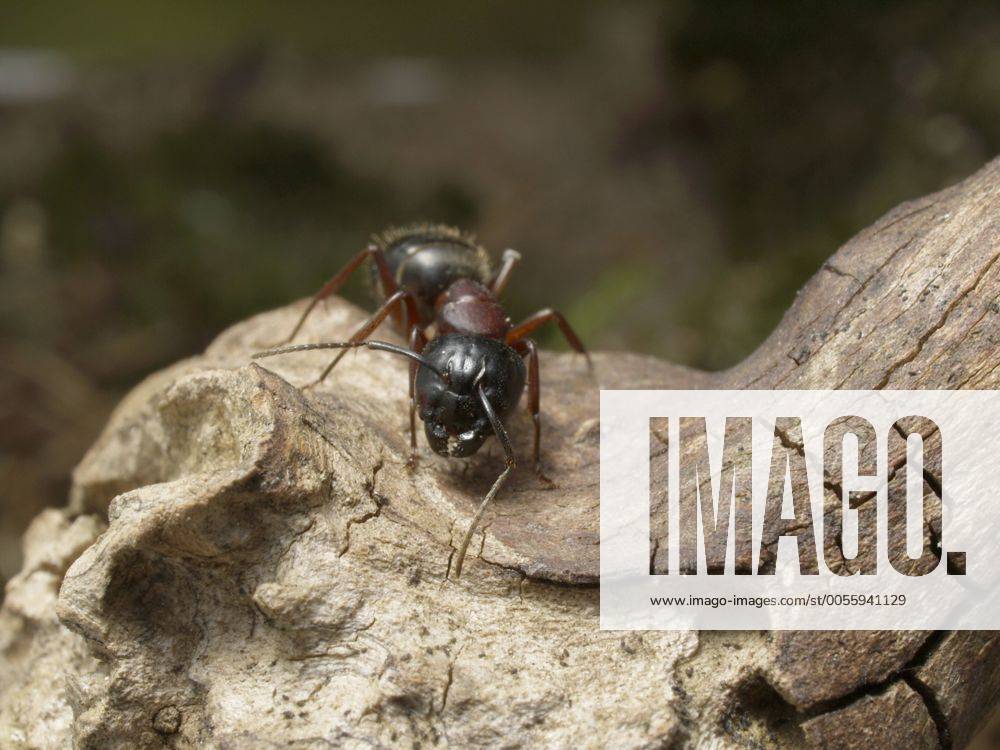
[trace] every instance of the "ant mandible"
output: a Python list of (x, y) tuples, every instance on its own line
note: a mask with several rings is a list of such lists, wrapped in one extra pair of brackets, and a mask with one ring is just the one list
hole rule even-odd
[[(317, 304), (337, 291), (366, 260), (371, 259), (372, 281), (382, 306), (346, 341), (285, 346), (253, 354), (254, 359), (314, 349), (342, 349), (312, 385), (322, 382), (350, 348), (361, 347), (403, 355), (411, 361), (409, 382), (411, 463), (417, 452), (415, 417), (418, 411), (433, 452), (446, 457), (469, 457), (477, 451), (492, 432), (504, 450), (506, 465), (477, 509), (458, 551), (454, 575), (460, 576), (467, 547), (486, 508), (517, 465), (504, 424), (516, 406), (527, 383), (528, 405), (534, 426), (533, 459), (537, 476), (547, 482), (540, 463), (540, 384), (537, 348), (529, 336), (544, 323), (554, 321), (572, 348), (591, 361), (586, 349), (565, 318), (554, 309), (543, 309), (514, 326), (498, 300), (521, 256), (510, 248), (504, 252), (500, 268), (494, 274), (488, 253), (472, 236), (448, 226), (418, 225), (389, 230), (373, 237), (368, 247), (356, 255), (316, 293), (293, 329), (286, 343), (293, 340)], [(367, 339), (388, 316), (408, 339), (409, 348)]]

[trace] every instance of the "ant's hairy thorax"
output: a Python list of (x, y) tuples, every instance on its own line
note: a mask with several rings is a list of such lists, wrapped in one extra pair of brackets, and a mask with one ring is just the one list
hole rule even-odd
[(438, 298), (436, 305), (437, 332), (441, 334), (460, 333), (502, 340), (511, 328), (511, 320), (492, 292), (480, 283), (464, 278), (453, 283)]

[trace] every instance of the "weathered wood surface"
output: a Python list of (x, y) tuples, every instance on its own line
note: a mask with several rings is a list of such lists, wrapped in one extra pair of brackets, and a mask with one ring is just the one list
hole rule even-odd
[[(327, 359), (315, 351), (249, 365), (249, 353), (281, 341), (304, 303), (257, 316), (226, 331), (205, 353), (151, 377), (127, 397), (76, 472), (69, 508), (40, 515), (26, 539), (26, 567), (8, 586), (0, 627), (0, 746), (109, 747), (434, 746), (655, 746), (874, 747), (962, 747), (997, 702), (1000, 649), (992, 635), (906, 632), (613, 634), (597, 631), (598, 493), (598, 388), (996, 388), (1000, 382), (1000, 160), (961, 184), (894, 210), (846, 244), (805, 286), (773, 335), (744, 363), (724, 373), (701, 373), (635, 354), (596, 354), (594, 377), (573, 354), (542, 354), (545, 465), (558, 486), (549, 489), (522, 469), (487, 514), (459, 581), (445, 581), (457, 543), (478, 501), (502, 465), (496, 448), (467, 461), (443, 460), (424, 451), (417, 471), (408, 470), (406, 364), (368, 351), (349, 356), (323, 387), (300, 392)], [(363, 317), (359, 310), (335, 300), (310, 321), (300, 340), (342, 340)], [(524, 414), (511, 427), (520, 457), (530, 449), (530, 422)], [(845, 733), (844, 718), (862, 729)]]

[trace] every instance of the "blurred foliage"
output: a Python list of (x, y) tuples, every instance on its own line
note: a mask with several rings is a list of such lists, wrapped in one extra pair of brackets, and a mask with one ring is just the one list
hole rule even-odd
[[(159, 357), (172, 359), (205, 346), (224, 326), (258, 311), (283, 304), (319, 284), (349, 248), (361, 249), (372, 228), (431, 215), (462, 225), (474, 224), (473, 201), (452, 185), (432, 185), (414, 201), (405, 201), (384, 185), (350, 172), (311, 136), (265, 125), (241, 125), (205, 119), (159, 136), (138, 152), (117, 153), (87, 133), (70, 133), (51, 164), (33, 185), (19, 185), (18, 191), (33, 194), (49, 215), (49, 240), (55, 273), (68, 278), (100, 270), (111, 283), (101, 308), (86, 316), (67, 316), (59, 338), (66, 344), (84, 337), (99, 339), (158, 324), (157, 335), (169, 338)], [(86, 369), (98, 370), (104, 381), (125, 384), (142, 374), (129, 368), (106, 371), (80, 351)], [(93, 330), (94, 319), (101, 321), (102, 331)]]
[[(993, 2), (820, 2), (774, 3), (710, 0), (691, 4), (668, 43), (666, 61), (676, 100), (645, 136), (658, 143), (683, 143), (696, 150), (710, 174), (709, 190), (720, 209), (723, 252), (717, 277), (696, 292), (682, 318), (703, 323), (703, 335), (723, 343), (694, 362), (715, 369), (739, 360), (774, 327), (796, 291), (838, 245), (899, 202), (932, 192), (971, 173), (1000, 150), (1000, 6)], [(748, 316), (746, 295), (737, 289), (761, 285)]]
[[(627, 269), (579, 270), (578, 280), (566, 279), (552, 302), (571, 309), (589, 340), (641, 348), (696, 366), (720, 369), (741, 359), (773, 328), (795, 291), (837, 245), (896, 203), (934, 190), (970, 172), (999, 149), (1000, 133), (1000, 8), (991, 2), (768, 2), (706, 0), (662, 3), (657, 56), (646, 61), (660, 85), (607, 147), (624, 157), (623, 167), (676, 158), (715, 219), (717, 251), (705, 252), (700, 279), (654, 303), (657, 289), (669, 289), (670, 237), (661, 238), (664, 258), (648, 254), (627, 258)], [(475, 225), (479, 197), (461, 181), (423, 186), (423, 195), (403, 197), (395, 181), (347, 167), (311, 132), (217, 116), (210, 110), (131, 153), (118, 152), (85, 125), (61, 138), (61, 151), (34, 184), (19, 184), (0, 201), (28, 193), (45, 205), (58, 267), (99, 265), (117, 291), (102, 328), (158, 324), (172, 344), (163, 348), (161, 362), (198, 347), (216, 330), (248, 313), (305, 294), (371, 230), (419, 217)], [(290, 48), (324, 66), (331, 61), (427, 55), (460, 69), (471, 60), (517, 60), (527, 82), (532, 68), (584, 53), (599, 2), (468, 3), (451, 0), (421, 3), (302, 2), (279, 5), (257, 2), (179, 3), (51, 3), (0, 7), (0, 44), (57, 48), (100, 69), (114, 63), (136, 68), (164, 60), (205, 61), (209, 68), (182, 69), (182, 75), (212, 77), (212, 60), (227, 62), (253, 48)], [(609, 298), (632, 299), (637, 315), (608, 315)], [(124, 382), (157, 363), (145, 361), (120, 371)], [(664, 317), (675, 333), (663, 336)]]
[(38, 0), (28, 3), (0, 3), (0, 45), (59, 48), (88, 63), (142, 63), (151, 59), (208, 59), (237, 50), (255, 40), (266, 40), (269, 44), (290, 45), (307, 52), (340, 57), (367, 57), (384, 54), (466, 58), (477, 55), (544, 59), (574, 48), (587, 16), (580, 11), (589, 3), (578, 0), (508, 0), (485, 3), (462, 0), (377, 0), (373, 2), (347, 2), (343, 0), (293, 0), (281, 3), (254, 0), (147, 0), (140, 4), (123, 0)]

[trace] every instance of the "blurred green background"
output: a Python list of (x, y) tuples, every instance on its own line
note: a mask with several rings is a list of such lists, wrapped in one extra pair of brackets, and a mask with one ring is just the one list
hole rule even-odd
[[(975, 170), (1000, 147), (1000, 6), (993, 2), (522, 2), (144, 2), (34, 2), (0, 4), (0, 573), (8, 578), (18, 566), (16, 539), (41, 504), (64, 502), (70, 472), (123, 392), (146, 374), (205, 346), (222, 328), (253, 313), (308, 295), (380, 228), (423, 218), (472, 228), (495, 253), (510, 245), (526, 256), (507, 296), (515, 318), (548, 304), (564, 310), (592, 348), (629, 348), (698, 367), (725, 368), (747, 356), (777, 323), (799, 287), (841, 243), (899, 202), (939, 189)], [(367, 305), (360, 282), (347, 295)]]

